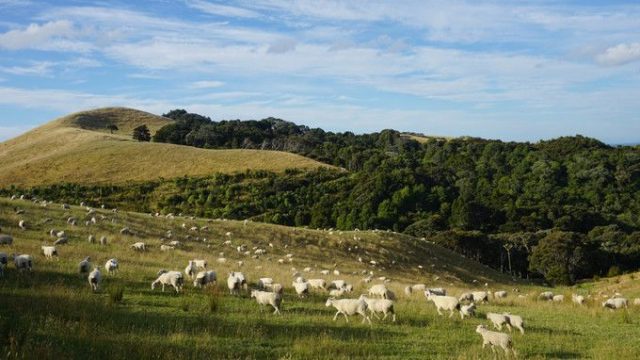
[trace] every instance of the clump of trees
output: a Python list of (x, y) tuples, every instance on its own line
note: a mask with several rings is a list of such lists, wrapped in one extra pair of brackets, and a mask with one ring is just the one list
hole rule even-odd
[(147, 126), (145, 125), (141, 125), (133, 129), (132, 137), (136, 140), (142, 142), (149, 142), (151, 139), (151, 135), (149, 130)]

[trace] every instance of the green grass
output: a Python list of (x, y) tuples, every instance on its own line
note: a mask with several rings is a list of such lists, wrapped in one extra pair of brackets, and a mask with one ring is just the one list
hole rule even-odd
[[(6, 187), (13, 184), (20, 187), (53, 184), (64, 182), (86, 184), (115, 184), (153, 180), (161, 178), (169, 179), (186, 176), (204, 176), (219, 172), (232, 173), (250, 170), (262, 170), (280, 172), (291, 168), (312, 169), (327, 165), (305, 157), (287, 152), (237, 149), (227, 150), (212, 150), (161, 143), (138, 142), (131, 139), (131, 129), (141, 124), (147, 124), (153, 132), (171, 120), (132, 109), (106, 108), (72, 114), (54, 121), (0, 144), (0, 184)], [(112, 135), (104, 127), (109, 123), (117, 124), (120, 130)]]
[[(11, 264), (0, 281), (0, 354), (7, 357), (48, 358), (181, 358), (220, 358), (227, 359), (264, 358), (323, 359), (372, 358), (422, 359), (426, 358), (493, 359), (490, 349), (482, 351), (480, 336), (474, 332), (476, 325), (488, 323), (482, 316), (490, 311), (508, 311), (525, 317), (526, 335), (512, 334), (520, 358), (552, 358), (637, 359), (640, 355), (640, 312), (634, 308), (617, 312), (602, 309), (595, 299), (586, 307), (575, 307), (568, 301), (561, 305), (534, 300), (541, 289), (521, 283), (515, 284), (499, 274), (450, 252), (412, 238), (389, 233), (355, 232), (344, 233), (290, 228), (265, 224), (179, 218), (172, 220), (141, 214), (98, 211), (107, 218), (96, 225), (71, 227), (64, 221), (69, 215), (84, 220), (84, 210), (76, 206), (66, 212), (58, 205), (43, 207), (26, 202), (0, 199), (0, 225), (2, 232), (14, 235), (14, 245), (0, 247), (1, 252), (31, 253), (35, 259), (33, 274), (18, 274)], [(343, 278), (355, 285), (354, 297), (367, 290), (360, 272), (366, 269), (393, 279), (390, 286), (399, 296), (397, 303), (398, 323), (382, 323), (374, 319), (373, 326), (363, 325), (355, 316), (347, 325), (342, 318), (333, 322), (334, 309), (323, 306), (327, 295), (316, 293), (306, 299), (298, 299), (291, 290), (291, 267), (301, 269), (307, 266), (315, 269), (304, 277)], [(404, 284), (418, 282), (445, 287), (454, 295), (475, 287), (473, 281), (488, 282), (491, 290), (507, 289), (510, 293), (507, 299), (479, 306), (479, 317), (463, 320), (438, 316), (433, 306), (420, 293), (408, 298), (401, 292)], [(199, 290), (187, 283), (183, 293), (151, 291), (150, 284), (159, 268), (182, 270), (189, 258), (206, 258), (221, 280), (219, 287)], [(262, 276), (271, 276), (286, 287), (282, 316), (274, 316), (269, 309), (260, 307), (245, 294), (239, 297), (228, 295), (224, 281), (229, 270), (242, 270), (251, 282)], [(119, 258), (121, 269), (115, 276), (103, 275), (102, 289), (93, 294), (85, 277), (76, 273), (77, 262), (90, 255), (93, 263), (102, 266), (111, 257)], [(594, 293), (624, 286), (623, 293), (635, 291), (636, 287), (628, 275), (617, 283), (611, 279), (574, 288), (552, 289), (569, 297), (571, 292)], [(39, 246), (52, 241), (47, 232), (51, 227), (70, 233), (70, 244), (59, 246), (60, 258), (47, 260), (39, 253)], [(170, 228), (181, 241), (188, 235), (208, 238), (208, 242), (187, 241), (184, 249), (167, 253), (159, 252), (160, 236)], [(237, 245), (267, 247), (268, 255), (256, 260), (239, 255), (234, 248), (222, 245), (227, 238)], [(109, 236), (109, 246), (90, 244), (85, 240), (89, 233)], [(357, 261), (358, 256), (378, 259), (387, 269), (373, 268)], [(181, 228), (182, 223), (210, 226), (208, 231), (196, 234)], [(151, 247), (146, 253), (135, 252), (127, 246), (136, 241), (144, 241)], [(335, 263), (343, 274), (339, 276), (321, 276), (317, 270), (333, 268)], [(128, 225), (138, 236), (120, 236), (117, 230)], [(19, 219), (26, 219), (30, 229), (21, 232), (16, 225)], [(293, 263), (277, 264), (288, 253), (293, 253)], [(221, 251), (228, 260), (225, 265), (215, 262)], [(517, 286), (525, 296), (520, 299), (510, 290)], [(347, 251), (357, 243), (359, 247), (357, 255)], [(14, 207), (24, 210), (25, 214), (15, 215)], [(246, 262), (240, 269), (238, 259)], [(114, 300), (121, 291), (122, 300)]]

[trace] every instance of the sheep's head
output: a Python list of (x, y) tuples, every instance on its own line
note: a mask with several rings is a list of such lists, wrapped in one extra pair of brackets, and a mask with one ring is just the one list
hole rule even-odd
[(334, 298), (331, 298), (327, 299), (327, 300), (325, 304), (326, 307), (329, 307), (333, 305)]
[(486, 325), (478, 325), (476, 329), (477, 334), (478, 333), (481, 333), (487, 330), (487, 329)]
[(258, 292), (256, 290), (252, 290), (251, 293), (251, 298), (253, 298), (257, 297)]

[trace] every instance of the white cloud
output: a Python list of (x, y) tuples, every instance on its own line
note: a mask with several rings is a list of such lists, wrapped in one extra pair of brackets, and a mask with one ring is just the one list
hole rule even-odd
[(596, 61), (603, 65), (614, 66), (621, 65), (640, 60), (640, 43), (624, 43), (611, 47), (607, 48), (604, 52), (596, 56)]
[(45, 49), (57, 46), (68, 49), (72, 49), (75, 47), (65, 40), (77, 34), (72, 23), (66, 20), (56, 20), (41, 25), (35, 24), (31, 24), (26, 28), (13, 30), (0, 34), (0, 48), (11, 50), (30, 49)]
[(15, 75), (29, 75), (44, 76), (49, 74), (54, 63), (48, 62), (37, 62), (39, 63), (34, 63), (28, 66), (0, 66), (0, 72), (8, 73)]
[(201, 81), (193, 82), (190, 86), (191, 88), (196, 89), (205, 89), (216, 88), (220, 87), (224, 85), (224, 82), (212, 80), (205, 80)]
[(201, 0), (187, 0), (186, 3), (188, 6), (206, 13), (214, 15), (218, 15), (228, 17), (253, 18), (261, 16), (256, 12), (238, 7), (223, 5)]
[(270, 45), (267, 51), (268, 53), (273, 54), (283, 54), (289, 52), (294, 51), (297, 45), (296, 41), (292, 39), (281, 39)]

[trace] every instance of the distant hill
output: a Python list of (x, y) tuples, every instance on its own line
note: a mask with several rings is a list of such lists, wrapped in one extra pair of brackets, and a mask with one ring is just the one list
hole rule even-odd
[[(171, 178), (185, 176), (201, 176), (219, 172), (227, 173), (249, 170), (268, 170), (278, 172), (290, 168), (315, 168), (327, 165), (298, 155), (275, 151), (247, 150), (210, 150), (169, 144), (136, 142), (131, 137), (131, 129), (144, 124), (154, 133), (160, 128), (171, 123), (171, 119), (136, 110), (123, 108), (105, 108), (75, 113), (55, 120), (15, 138), (0, 144), (0, 185), (34, 186), (64, 182), (72, 182), (88, 184), (114, 184), (132, 181), (145, 181), (160, 178)], [(119, 129), (111, 135), (108, 125), (116, 125)]]

